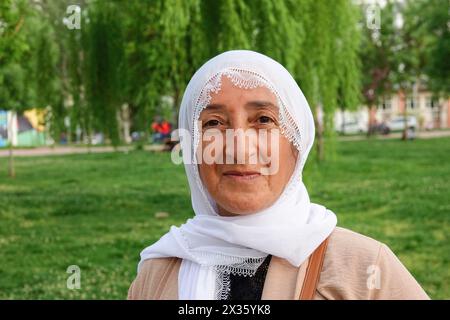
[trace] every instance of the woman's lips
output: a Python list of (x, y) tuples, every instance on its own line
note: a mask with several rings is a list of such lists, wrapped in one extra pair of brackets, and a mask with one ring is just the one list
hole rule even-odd
[(226, 177), (232, 179), (236, 181), (250, 181), (255, 179), (261, 176), (260, 172), (254, 171), (227, 171), (222, 174)]

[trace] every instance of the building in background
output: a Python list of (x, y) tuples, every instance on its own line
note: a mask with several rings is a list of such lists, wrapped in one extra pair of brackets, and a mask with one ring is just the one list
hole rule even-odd
[(42, 112), (36, 109), (32, 109), (24, 112), (23, 115), (17, 115), (17, 112), (0, 110), (0, 147), (5, 147), (11, 144), (16, 147), (28, 147), (45, 145), (45, 137), (44, 116)]
[(0, 110), (0, 147), (4, 147), (8, 145), (8, 121), (7, 119), (8, 115), (6, 111)]
[[(443, 99), (437, 100), (433, 98), (432, 93), (425, 90), (421, 90), (414, 96), (405, 94), (401, 91), (394, 95), (387, 97), (381, 101), (377, 108), (372, 110), (372, 116), (378, 124), (384, 123), (388, 125), (393, 120), (404, 115), (405, 107), (408, 116), (414, 117), (417, 121), (417, 129), (420, 130), (446, 129), (450, 128), (450, 100)], [(356, 111), (337, 111), (334, 118), (334, 124), (337, 131), (347, 133), (363, 133), (367, 132), (369, 117), (369, 112), (367, 106), (363, 106)]]

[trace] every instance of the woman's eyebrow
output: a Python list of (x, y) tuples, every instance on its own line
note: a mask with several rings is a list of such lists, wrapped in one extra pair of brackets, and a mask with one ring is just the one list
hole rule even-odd
[[(257, 100), (253, 100), (255, 101), (249, 101), (244, 105), (247, 106), (258, 108), (267, 107), (277, 109), (279, 108), (271, 102), (269, 101)], [(204, 110), (213, 111), (221, 110), (225, 109), (225, 105), (218, 103), (209, 103), (204, 109)]]
[(263, 107), (267, 107), (277, 109), (279, 108), (271, 102), (269, 101), (254, 100), (256, 101), (250, 101), (246, 103), (246, 106), (250, 106), (258, 108)]
[(213, 104), (209, 104), (203, 109), (205, 110), (212, 111), (221, 110), (219, 109), (223, 109), (226, 107), (222, 104), (211, 103)]

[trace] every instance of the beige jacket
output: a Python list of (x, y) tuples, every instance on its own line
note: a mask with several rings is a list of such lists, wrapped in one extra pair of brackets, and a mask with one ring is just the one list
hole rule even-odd
[[(314, 296), (314, 300), (333, 299), (355, 299), (359, 300), (374, 299), (430, 299), (418, 283), (387, 246), (375, 240), (349, 230), (337, 227), (330, 236), (317, 289)], [(128, 299), (178, 299), (178, 272), (182, 260), (178, 258), (158, 258), (148, 260), (144, 262), (141, 269), (129, 290)], [(262, 300), (283, 300), (298, 299), (306, 271), (307, 261), (299, 267), (295, 267), (282, 258), (272, 257), (267, 273), (262, 295)]]

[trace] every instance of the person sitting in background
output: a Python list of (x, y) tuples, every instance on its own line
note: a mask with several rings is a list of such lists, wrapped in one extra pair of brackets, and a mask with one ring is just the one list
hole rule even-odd
[(151, 124), (151, 128), (153, 133), (152, 137), (153, 143), (159, 143), (163, 140), (162, 135), (161, 130), (162, 132), (161, 120), (160, 116), (156, 116), (154, 119), (153, 123)]
[(169, 121), (163, 120), (160, 125), (161, 140), (162, 138), (163, 142), (165, 139), (170, 139), (171, 127), (171, 125)]

